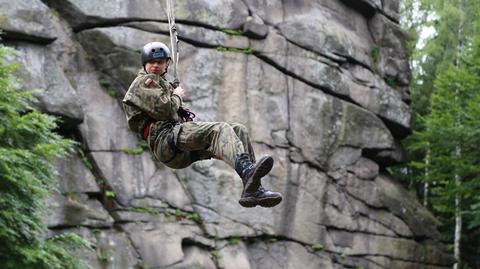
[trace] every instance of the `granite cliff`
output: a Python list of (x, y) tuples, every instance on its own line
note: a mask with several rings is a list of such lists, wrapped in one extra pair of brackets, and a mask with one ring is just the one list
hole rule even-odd
[(241, 183), (235, 172), (220, 161), (210, 160), (197, 163), (188, 169), (172, 170), (154, 161), (137, 136), (128, 130), (120, 101), (140, 66), (139, 49), (149, 41), (169, 42), (165, 2), (150, 0), (118, 0), (98, 1), (76, 0), (0, 0), (0, 27), (3, 31), (2, 42), (20, 52), (9, 60), (23, 64), (17, 74), (23, 81), (21, 87), (42, 89), (37, 105), (39, 109), (60, 118), (59, 132), (81, 143), (77, 153), (57, 162), (59, 190), (49, 201), (50, 212), (45, 216), (51, 235), (67, 231), (78, 233), (93, 242), (94, 250), (77, 253), (90, 262), (93, 268), (223, 268), (227, 269), (312, 268), (430, 268), (448, 268), (453, 261), (439, 241), (438, 222), (387, 172), (386, 167), (406, 160), (400, 141), (410, 133), (411, 114), (408, 88), (410, 73), (405, 45), (406, 35), (399, 27), (398, 0), (241, 0), (178, 0), (174, 6), (180, 40), (179, 77), (188, 92), (187, 104), (197, 115), (197, 120), (239, 122), (249, 127), (257, 153), (274, 155), (276, 164), (272, 172), (264, 181), (265, 186), (284, 193), (284, 202), (272, 209), (240, 207), (237, 202), (241, 192)]

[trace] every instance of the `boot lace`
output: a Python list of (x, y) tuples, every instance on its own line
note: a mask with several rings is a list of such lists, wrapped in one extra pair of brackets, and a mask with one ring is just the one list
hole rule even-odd
[(236, 171), (240, 176), (243, 179), (247, 178), (248, 174), (252, 171), (254, 166), (250, 159), (250, 157), (248, 153), (243, 153), (238, 156), (235, 169)]

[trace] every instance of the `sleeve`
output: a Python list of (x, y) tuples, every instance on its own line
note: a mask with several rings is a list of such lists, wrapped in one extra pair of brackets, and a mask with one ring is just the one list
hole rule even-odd
[(139, 77), (133, 82), (124, 99), (123, 102), (128, 105), (134, 105), (156, 120), (178, 120), (177, 111), (182, 104), (182, 98), (174, 93), (172, 89), (167, 87), (161, 87), (165, 85), (155, 83), (156, 81), (155, 75), (145, 75)]

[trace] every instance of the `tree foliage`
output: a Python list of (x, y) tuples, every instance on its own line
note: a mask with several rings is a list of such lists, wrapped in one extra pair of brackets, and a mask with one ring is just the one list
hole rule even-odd
[(63, 156), (73, 146), (73, 141), (62, 138), (53, 131), (56, 127), (55, 118), (44, 114), (34, 109), (29, 105), (34, 99), (32, 92), (16, 90), (15, 85), (19, 85), (12, 72), (16, 66), (5, 64), (5, 57), (15, 51), (2, 46), (0, 50), (0, 197), (0, 263), (2, 268), (38, 268), (53, 269), (78, 268), (82, 265), (70, 252), (75, 245), (85, 243), (80, 237), (70, 234), (66, 234), (47, 239), (43, 238), (46, 228), (40, 216), (44, 207), (45, 199), (54, 188), (55, 178), (53, 172), (52, 159)]
[[(480, 21), (480, 0), (408, 0), (403, 2), (404, 27), (417, 33), (420, 42), (416, 44), (411, 60), (413, 77), (410, 89), (412, 94), (414, 117), (414, 133), (405, 141), (410, 155), (410, 161), (407, 165), (396, 170), (401, 177), (409, 181), (410, 185), (420, 198), (425, 195), (424, 183), (428, 183), (430, 189), (428, 197), (429, 207), (442, 223), (441, 231), (446, 242), (453, 244), (455, 216), (459, 208), (463, 219), (461, 260), (465, 262), (461, 268), (478, 268), (479, 264), (477, 258), (480, 253), (480, 155), (477, 150), (480, 145)], [(421, 31), (427, 27), (434, 28), (434, 35), (429, 38), (422, 37)], [(457, 197), (462, 198), (459, 207), (454, 204)]]

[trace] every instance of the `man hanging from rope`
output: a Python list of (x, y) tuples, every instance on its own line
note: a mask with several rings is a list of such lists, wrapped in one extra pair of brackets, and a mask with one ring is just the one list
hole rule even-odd
[(168, 82), (165, 77), (171, 58), (170, 49), (162, 42), (152, 42), (145, 45), (142, 50), (141, 56), (143, 68), (132, 83), (123, 100), (129, 128), (133, 131), (140, 134), (147, 142), (152, 152), (159, 161), (172, 168), (184, 168), (199, 160), (209, 159), (213, 157), (222, 160), (235, 169), (243, 182), (243, 190), (239, 203), (245, 207), (253, 207), (259, 205), (265, 207), (273, 207), (281, 202), (282, 198), (280, 193), (265, 190), (261, 183), (261, 178), (268, 174), (272, 168), (274, 161), (271, 156), (262, 157), (256, 162), (249, 135), (246, 127), (240, 124), (230, 124), (223, 122), (197, 122), (193, 121), (194, 114), (182, 106), (186, 91), (180, 87), (174, 87), (173, 83)]
[[(147, 43), (143, 48), (141, 57), (143, 68), (132, 83), (123, 100), (129, 128), (143, 136), (156, 158), (171, 168), (184, 168), (198, 160), (209, 159), (213, 157), (224, 161), (236, 170), (241, 179), (244, 187), (239, 203), (245, 207), (253, 207), (259, 205), (265, 207), (273, 207), (281, 202), (282, 198), (280, 193), (265, 190), (261, 185), (261, 178), (268, 174), (272, 168), (274, 162), (272, 157), (266, 156), (255, 162), (255, 157), (247, 129), (244, 125), (219, 122), (193, 122), (195, 114), (182, 107), (183, 98), (186, 94), (185, 90), (179, 86), (176, 69), (178, 62), (178, 41), (173, 8), (173, 0), (167, 0), (167, 14), (170, 31), (170, 36), (173, 55), (166, 45), (160, 42)], [(173, 75), (175, 79), (171, 84), (164, 78), (171, 60), (173, 60)]]
[[(143, 68), (132, 83), (123, 100), (129, 128), (143, 136), (156, 158), (171, 168), (184, 168), (198, 160), (209, 159), (213, 157), (224, 161), (236, 170), (241, 179), (244, 187), (239, 203), (245, 207), (253, 207), (259, 205), (265, 207), (273, 207), (281, 202), (282, 198), (280, 193), (265, 190), (261, 185), (261, 178), (268, 174), (272, 168), (274, 162), (272, 157), (266, 156), (255, 162), (255, 157), (247, 129), (244, 125), (219, 122), (193, 122), (194, 114), (181, 106), (186, 93), (179, 85), (177, 76), (178, 52), (178, 41), (173, 8), (173, 0), (167, 0), (167, 14), (173, 55), (166, 45), (160, 42), (147, 43), (143, 48), (141, 57)], [(164, 78), (171, 60), (173, 60), (173, 75), (175, 79), (171, 84)]]
[(170, 51), (164, 43), (158, 42), (152, 42), (145, 45), (142, 50), (142, 62), (143, 68), (132, 83), (123, 100), (126, 115), (129, 128), (133, 131), (140, 134), (147, 142), (152, 152), (159, 161), (172, 168), (184, 168), (196, 161), (214, 157), (224, 161), (236, 170), (242, 180), (243, 190), (239, 203), (245, 207), (253, 207), (259, 205), (265, 207), (272, 207), (283, 201), (280, 193), (266, 190), (262, 187), (261, 178), (269, 173), (273, 165), (273, 158), (269, 156), (262, 157), (255, 163), (255, 157), (248, 132), (245, 126), (238, 124), (230, 124), (223, 122), (193, 122), (194, 114), (182, 107), (185, 90), (180, 87), (175, 87), (165, 79), (171, 56)]

